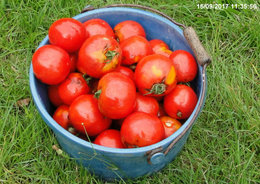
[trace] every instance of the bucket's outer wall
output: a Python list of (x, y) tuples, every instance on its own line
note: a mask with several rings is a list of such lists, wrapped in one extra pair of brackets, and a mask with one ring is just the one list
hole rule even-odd
[[(89, 143), (74, 136), (59, 126), (51, 117), (54, 109), (50, 103), (47, 94), (47, 86), (38, 81), (33, 74), (32, 66), (31, 64), (30, 75), (30, 86), (33, 98), (37, 108), (46, 124), (52, 129), (55, 134), (57, 139), (63, 150), (67, 152), (71, 157), (94, 173), (106, 179), (123, 178), (135, 178), (146, 174), (150, 174), (163, 168), (167, 164), (173, 160), (183, 147), (191, 130), (191, 127), (178, 142), (173, 147), (170, 152), (155, 164), (148, 163), (147, 151), (160, 147), (161, 147), (163, 152), (169, 145), (187, 126), (194, 115), (195, 110), (203, 107), (198, 107), (198, 103), (191, 116), (176, 133), (159, 143), (148, 147), (133, 149), (115, 149), (103, 147)], [(82, 22), (95, 18), (100, 18), (108, 22), (111, 26), (113, 28), (116, 24), (125, 20), (134, 20), (140, 23), (146, 31), (148, 40), (155, 39), (160, 39), (166, 42), (172, 50), (178, 50), (180, 49), (188, 51), (193, 54), (193, 53), (184, 37), (180, 28), (166, 19), (152, 13), (141, 10), (129, 8), (109, 8), (105, 9), (99, 9), (84, 13), (79, 15), (74, 18)], [(198, 74), (195, 79), (191, 84), (194, 88), (199, 100), (205, 101), (206, 100), (201, 98), (202, 86), (202, 66), (199, 66)], [(39, 47), (49, 43), (47, 36), (41, 43)]]

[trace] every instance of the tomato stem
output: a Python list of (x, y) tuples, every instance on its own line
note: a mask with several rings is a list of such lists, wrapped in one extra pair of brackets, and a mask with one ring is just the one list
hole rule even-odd
[(89, 86), (90, 80), (93, 78), (87, 75), (88, 74), (83, 74), (83, 77)]
[(100, 88), (99, 90), (95, 92), (94, 97), (98, 99), (102, 91)]
[(113, 59), (114, 57), (118, 55), (118, 52), (110, 50), (108, 50), (105, 54), (105, 55), (108, 60), (107, 59), (106, 63), (110, 63)]
[(177, 116), (181, 118), (182, 117), (182, 113), (183, 112), (179, 111), (177, 112)]
[(149, 92), (143, 95), (145, 95), (153, 94), (158, 95), (163, 94), (166, 90), (166, 85), (163, 83), (157, 83), (153, 84), (153, 85), (150, 90), (148, 89)]

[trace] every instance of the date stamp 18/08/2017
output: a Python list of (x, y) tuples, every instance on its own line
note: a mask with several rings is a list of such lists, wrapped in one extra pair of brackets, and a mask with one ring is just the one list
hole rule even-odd
[(240, 10), (246, 10), (244, 9), (253, 10), (257, 10), (258, 12), (259, 8), (257, 4), (216, 4), (212, 3), (214, 4), (197, 4), (197, 8), (200, 9), (209, 9), (222, 10), (230, 8)]

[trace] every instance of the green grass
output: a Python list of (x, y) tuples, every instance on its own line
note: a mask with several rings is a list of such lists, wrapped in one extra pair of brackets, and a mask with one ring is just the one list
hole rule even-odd
[[(108, 1), (92, 0), (87, 2), (97, 7), (115, 3), (132, 3), (145, 5), (156, 8), (179, 21), (195, 28), (205, 47), (212, 56), (213, 62), (207, 69), (208, 83), (208, 90), (206, 104), (190, 135), (184, 148), (177, 158), (161, 171), (151, 176), (145, 176), (133, 181), (124, 181), (128, 183), (260, 183), (259, 135), (260, 109), (259, 97), (260, 89), (259, 83), (260, 53), (260, 15), (259, 10), (238, 10), (229, 8), (225, 10), (209, 10), (196, 8), (198, 3), (208, 3), (212, 1), (183, 1), (179, 2), (175, 0), (123, 1), (106, 0)], [(64, 153), (59, 156), (51, 146), (57, 143), (54, 135), (41, 118), (32, 101), (27, 107), (17, 107), (16, 102), (21, 99), (30, 97), (28, 73), (32, 55), (41, 40), (45, 37), (52, 22), (63, 17), (70, 17), (78, 14), (87, 1), (37, 0), (0, 0), (0, 7), (0, 139), (0, 183), (104, 183), (100, 179), (78, 165)], [(240, 3), (244, 1), (225, 1), (230, 4)], [(247, 4), (258, 2), (256, 1), (247, 1)], [(215, 3), (223, 3), (224, 1), (216, 0)]]

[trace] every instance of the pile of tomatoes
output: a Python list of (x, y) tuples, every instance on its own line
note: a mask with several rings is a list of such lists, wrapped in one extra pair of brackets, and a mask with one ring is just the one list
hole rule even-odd
[(181, 127), (180, 121), (187, 119), (193, 111), (197, 103), (197, 97), (193, 89), (186, 84), (194, 79), (197, 74), (197, 65), (195, 60), (189, 52), (182, 50), (171, 51), (166, 43), (159, 39), (147, 40), (145, 31), (141, 24), (135, 21), (129, 20), (118, 23), (113, 29), (107, 22), (101, 19), (92, 19), (83, 23), (71, 18), (63, 18), (56, 21), (50, 26), (48, 35), (50, 44), (41, 47), (33, 54), (32, 61), (34, 74), (41, 82), (48, 85), (48, 94), (50, 102), (56, 107), (53, 118), (58, 124), (72, 133), (88, 141), (104, 146), (118, 148), (134, 148), (147, 146), (158, 142), (170, 136)]

